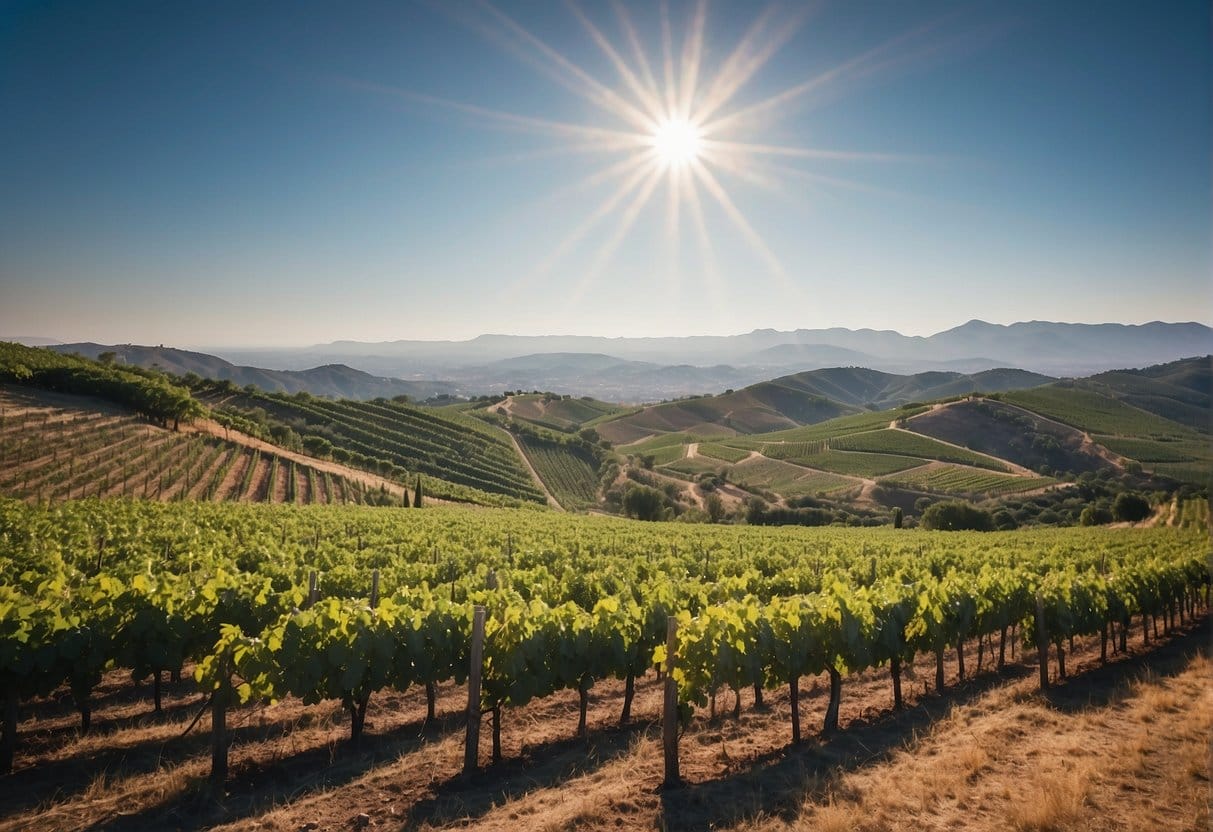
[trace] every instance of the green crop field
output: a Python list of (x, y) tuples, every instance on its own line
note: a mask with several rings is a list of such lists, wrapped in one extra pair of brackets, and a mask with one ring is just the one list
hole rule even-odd
[(1029, 491), (1056, 484), (1057, 480), (1047, 477), (1023, 477), (1006, 474), (1000, 474), (959, 465), (946, 465), (918, 468), (884, 478), (880, 482), (908, 489), (953, 494), (1005, 495)]
[(661, 466), (662, 470), (675, 472), (692, 478), (701, 474), (708, 473), (716, 474), (723, 469), (727, 472), (731, 470), (730, 464), (725, 461), (699, 455), (693, 458), (683, 457)]
[(1150, 466), (1156, 474), (1169, 477), (1180, 482), (1185, 482), (1204, 487), (1213, 486), (1213, 465), (1206, 461), (1197, 463), (1156, 463)]
[[(36, 502), (56, 502), (87, 497), (133, 497), (165, 501), (195, 500), (247, 502), (358, 503), (375, 493), (365, 482), (320, 470), (310, 465), (203, 434), (185, 434), (154, 427), (132, 415), (102, 412), (84, 407), (58, 408), (38, 405), (0, 389), (0, 494)], [(400, 504), (401, 498), (398, 487), (390, 500)]]
[(698, 454), (727, 462), (734, 463), (738, 462), (749, 456), (750, 451), (743, 449), (736, 448), (717, 443), (700, 443), (698, 447)]
[(724, 444), (734, 447), (756, 450), (765, 442), (810, 442), (888, 427), (891, 422), (924, 412), (926, 407), (898, 408), (884, 411), (863, 413), (835, 418), (822, 422), (795, 428), (727, 440)]
[(832, 449), (823, 440), (818, 442), (792, 443), (781, 444), (769, 443), (763, 446), (761, 451), (764, 455), (806, 466), (845, 475), (867, 478), (874, 478), (921, 465), (926, 461), (922, 458), (883, 453), (871, 453), (855, 451), (844, 451)]
[(695, 437), (685, 432), (663, 433), (634, 443), (619, 446), (620, 452), (640, 454), (650, 453), (658, 449), (681, 446), (689, 442), (695, 441)]
[(740, 485), (770, 490), (784, 496), (796, 497), (800, 496), (833, 495), (860, 488), (860, 483), (856, 480), (829, 473), (815, 471), (784, 461), (764, 458), (742, 462), (732, 467), (729, 476), (730, 480)]
[(579, 447), (561, 443), (550, 442), (524, 434), (519, 436), (519, 442), (538, 475), (561, 506), (567, 509), (590, 506), (596, 504), (598, 474), (595, 460), (589, 452)]
[(408, 472), (421, 473), (436, 480), (431, 489), (433, 495), (458, 498), (453, 490), (449, 496), (443, 482), (538, 503), (544, 499), (504, 431), (468, 414), (447, 412), (439, 413), (404, 403), (383, 400), (373, 401), (331, 400), (314, 397), (261, 394), (243, 395), (226, 409), (248, 414), (259, 408), (304, 437), (324, 439), (347, 454), (357, 454), (365, 460), (381, 459)]
[(1080, 388), (1051, 385), (1001, 394), (1000, 399), (1091, 433), (1130, 437), (1156, 438), (1175, 437), (1197, 437), (1196, 433), (1189, 428), (1111, 398)]
[(922, 435), (902, 430), (884, 429), (835, 438), (830, 441), (830, 449), (898, 455), (965, 464), (1000, 471), (1007, 471), (1006, 465), (998, 460), (938, 441)]
[(1210, 459), (1213, 466), (1213, 451), (1210, 447), (1208, 440), (1173, 440), (1167, 441), (1117, 437), (1097, 435), (1093, 439), (1119, 455), (1145, 463), (1170, 462), (1193, 462), (1203, 459)]

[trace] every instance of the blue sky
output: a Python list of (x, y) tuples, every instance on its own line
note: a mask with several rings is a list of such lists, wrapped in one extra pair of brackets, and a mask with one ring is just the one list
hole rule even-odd
[[(1210, 203), (1211, 63), (1208, 3), (900, 2), (708, 3), (695, 102), (702, 102), (747, 30), (768, 9), (746, 55), (782, 40), (717, 115), (754, 105), (809, 79), (826, 79), (807, 94), (703, 139), (840, 152), (841, 159), (748, 153), (702, 162), (734, 208), (733, 215), (700, 183), (706, 252), (684, 190), (677, 225), (668, 220), (670, 171), (654, 171), (652, 196), (621, 226), (639, 188), (603, 212), (618, 181), (586, 179), (641, 154), (636, 148), (584, 151), (583, 142), (484, 112), (645, 134), (583, 96), (571, 65), (623, 98), (630, 89), (572, 9), (564, 3), (220, 2), (6, 3), (0, 12), (0, 334), (179, 345), (302, 345), (338, 339), (465, 338), (481, 333), (636, 335), (732, 334), (760, 327), (874, 327), (926, 335), (972, 319), (1146, 322), (1213, 319)], [(661, 23), (655, 3), (632, 3), (627, 15), (663, 89)], [(611, 4), (586, 0), (579, 7), (638, 75), (638, 64)], [(668, 15), (676, 60), (696, 9), (693, 3), (671, 2)], [(596, 210), (600, 221), (568, 242)]]

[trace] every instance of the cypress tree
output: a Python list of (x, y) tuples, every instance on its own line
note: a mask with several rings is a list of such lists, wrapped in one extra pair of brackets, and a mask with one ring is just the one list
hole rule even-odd
[(414, 495), (413, 508), (422, 508), (422, 482), (420, 474), (417, 477)]

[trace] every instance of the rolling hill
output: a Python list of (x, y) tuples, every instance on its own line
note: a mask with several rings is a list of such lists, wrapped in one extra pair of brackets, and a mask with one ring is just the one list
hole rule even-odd
[(230, 381), (241, 388), (249, 384), (267, 392), (296, 393), (302, 391), (319, 396), (356, 399), (390, 398), (402, 395), (418, 401), (437, 396), (456, 392), (455, 386), (446, 382), (414, 381), (374, 376), (342, 364), (330, 364), (303, 370), (274, 370), (248, 366), (239, 366), (212, 355), (160, 346), (104, 345), (93, 343), (51, 344), (50, 349), (66, 354), (76, 353), (94, 359), (105, 353), (113, 353), (117, 362), (149, 369), (158, 369), (181, 376), (191, 373), (206, 379)]
[[(770, 501), (795, 503), (809, 496), (859, 506), (873, 500), (910, 509), (918, 498), (937, 499), (945, 495), (1020, 500), (1048, 489), (1055, 493), (1048, 501), (1066, 503), (1070, 516), (1085, 503), (1063, 496), (1083, 476), (1131, 480), (1141, 488), (1163, 488), (1168, 481), (1207, 487), (1213, 467), (1213, 452), (1207, 434), (1129, 403), (1145, 389), (1155, 411), (1173, 412), (1179, 403), (1197, 407), (1209, 384), (1210, 360), (1197, 359), (1086, 380), (1060, 380), (1042, 385), (979, 396), (945, 396), (942, 400), (878, 411), (862, 411), (783, 430), (719, 437), (720, 422), (704, 423), (666, 434), (656, 430), (674, 414), (689, 415), (684, 402), (653, 408), (606, 423), (605, 428), (653, 431), (643, 440), (620, 448), (661, 472), (695, 481), (707, 475), (737, 485)], [(828, 390), (853, 401), (866, 396), (965, 391), (970, 385), (1042, 381), (1042, 377), (1017, 371), (1000, 371), (975, 377), (941, 378), (939, 373), (897, 378), (857, 368), (835, 368), (777, 380), (727, 396), (690, 401), (698, 416), (765, 394), (769, 403), (771, 387), (813, 398)]]
[[(921, 496), (1036, 500), (1046, 489), (1060, 495), (1084, 477), (1129, 478), (1138, 489), (1166, 490), (1176, 481), (1207, 486), (1213, 462), (1208, 425), (1185, 417), (1206, 411), (1213, 382), (1213, 361), (1203, 358), (1079, 379), (1056, 380), (1021, 370), (999, 369), (970, 374), (931, 372), (904, 376), (860, 368), (828, 368), (785, 376), (726, 393), (631, 409), (588, 398), (531, 393), (434, 409), (388, 400), (364, 401), (258, 392), (194, 378), (192, 389), (161, 373), (99, 363), (49, 350), (4, 345), (0, 378), (11, 384), (107, 397), (163, 426), (146, 437), (126, 425), (108, 440), (90, 445), (86, 427), (49, 434), (41, 447), (34, 441), (58, 415), (10, 425), (3, 438), (6, 458), (18, 460), (20, 475), (4, 479), (0, 489), (35, 500), (121, 494), (172, 499), (335, 501), (379, 499), (354, 479), (326, 481), (326, 465), (349, 466), (387, 478), (395, 489), (425, 474), (427, 494), (463, 502), (543, 504), (551, 494), (564, 507), (581, 510), (620, 506), (606, 499), (638, 475), (702, 508), (705, 478), (729, 494), (735, 508), (752, 495), (791, 507), (805, 500), (826, 499), (877, 518), (889, 505), (914, 506)], [(196, 409), (182, 419), (214, 420), (270, 443), (257, 458), (207, 437), (182, 443), (167, 427), (176, 417), (156, 418), (136, 404), (152, 394), (183, 398)], [(70, 437), (96, 465), (62, 468), (76, 452), (56, 453), (56, 442)], [(545, 356), (521, 362), (559, 365), (565, 358)], [(614, 449), (577, 430), (591, 425)], [(617, 366), (609, 356), (598, 357), (601, 368)], [(83, 424), (104, 424), (87, 415)]]
[(1080, 381), (1081, 386), (1121, 400), (1127, 404), (1208, 433), (1213, 427), (1213, 357), (1208, 355), (1135, 370), (1121, 370), (1102, 373)]
[(782, 377), (716, 396), (691, 399), (652, 406), (598, 425), (599, 434), (622, 445), (657, 433), (680, 431), (706, 436), (765, 433), (820, 422), (851, 413), (895, 407), (911, 402), (963, 395), (977, 391), (992, 392), (1032, 387), (1054, 380), (1048, 377), (1016, 369), (997, 369), (971, 374), (932, 372), (903, 376), (857, 367), (819, 369)]

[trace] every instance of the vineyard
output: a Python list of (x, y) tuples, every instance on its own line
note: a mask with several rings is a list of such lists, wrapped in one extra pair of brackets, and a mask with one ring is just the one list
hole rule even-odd
[[(35, 502), (101, 497), (130, 497), (163, 501), (186, 500), (320, 504), (363, 503), (369, 496), (380, 498), (380, 489), (357, 477), (344, 477), (289, 458), (202, 434), (183, 434), (160, 429), (124, 412), (82, 409), (74, 402), (71, 408), (55, 408), (7, 393), (0, 393), (0, 493)], [(401, 497), (397, 488), (393, 499), (398, 503)]]
[(998, 473), (957, 465), (929, 465), (907, 471), (885, 478), (883, 482), (899, 487), (930, 492), (957, 494), (1004, 495), (1031, 491), (1056, 485), (1058, 480), (1048, 477), (1024, 477)]
[(886, 429), (852, 434), (830, 440), (830, 447), (839, 450), (899, 455), (959, 463), (999, 471), (1007, 470), (1005, 463), (998, 460), (937, 441), (928, 437), (902, 430)]
[(857, 489), (860, 484), (858, 480), (826, 472), (816, 471), (788, 462), (760, 457), (749, 459), (732, 467), (729, 474), (730, 479), (743, 487), (750, 486), (765, 488), (790, 497), (837, 493)]
[(1194, 431), (1151, 413), (1094, 392), (1074, 387), (1050, 386), (999, 394), (1000, 399), (1088, 432), (1108, 435), (1157, 438), (1193, 436)]
[(849, 476), (874, 478), (922, 465), (926, 461), (921, 458), (891, 454), (835, 450), (823, 440), (819, 442), (773, 443), (763, 445), (761, 453), (772, 458), (785, 460), (806, 466)]
[(732, 463), (738, 462), (746, 458), (751, 453), (747, 450), (730, 447), (719, 443), (703, 443), (699, 445), (698, 453), (707, 457)]
[(206, 398), (222, 414), (247, 418), (263, 410), (273, 426), (286, 427), (304, 439), (323, 440), (350, 463), (387, 473), (421, 473), (434, 480), (430, 492), (437, 496), (474, 502), (493, 502), (484, 497), (499, 495), (517, 500), (542, 503), (544, 499), (505, 432), (476, 418), (448, 409), (439, 412), (389, 400), (360, 401), (323, 399), (304, 395), (282, 395), (241, 392), (238, 396), (227, 395), (208, 384)]
[[(76, 708), (79, 730), (88, 733), (98, 689), (112, 695), (109, 668), (123, 667), (153, 684), (151, 709), (159, 711), (165, 677), (192, 669), (211, 710), (211, 782), (226, 782), (230, 745), (239, 764), (243, 736), (226, 721), (268, 702), (337, 703), (355, 745), (377, 720), (375, 701), (417, 689), (425, 692), (422, 719), (437, 726), (436, 698), (453, 686), (470, 686), (476, 719), (467, 722), (465, 770), (506, 761), (507, 738), (530, 703), (568, 692), (575, 701), (569, 735), (588, 736), (591, 698), (601, 714), (600, 689), (622, 692), (616, 717), (629, 723), (637, 689), (651, 701), (651, 668), (666, 669), (674, 718), (685, 729), (722, 713), (721, 697), (738, 717), (744, 692), (788, 702), (785, 741), (803, 739), (800, 682), (824, 674), (828, 696), (820, 730), (827, 736), (846, 727), (839, 717), (844, 685), (867, 687), (879, 667), (897, 707), (907, 700), (903, 677), (921, 656), (934, 665), (932, 689), (942, 691), (951, 672), (963, 680), (1021, 656), (1048, 653), (1061, 679), (1076, 638), (1099, 637), (1102, 657), (1125, 651), (1130, 637), (1148, 643), (1206, 609), (1209, 580), (1208, 528), (1076, 529), (990, 535), (881, 530), (695, 527), (514, 511), (434, 508), (421, 512), (340, 508), (85, 500), (47, 509), (0, 501), (0, 567), (9, 578), (0, 589), (0, 672), (8, 698), (1, 763), (29, 774), (23, 735), (39, 730), (19, 718), (57, 689)], [(479, 755), (476, 726), (483, 710), (491, 724), (488, 758)]]
[(826, 421), (795, 428), (751, 436), (730, 438), (728, 444), (735, 447), (757, 449), (765, 442), (814, 442), (857, 433), (862, 433), (887, 428), (892, 421), (908, 418), (926, 410), (925, 406), (911, 406), (884, 411), (868, 412), (834, 418)]
[(596, 461), (590, 453), (581, 448), (567, 444), (547, 441), (524, 433), (519, 439), (522, 448), (539, 476), (562, 507), (568, 509), (596, 505), (598, 478)]

